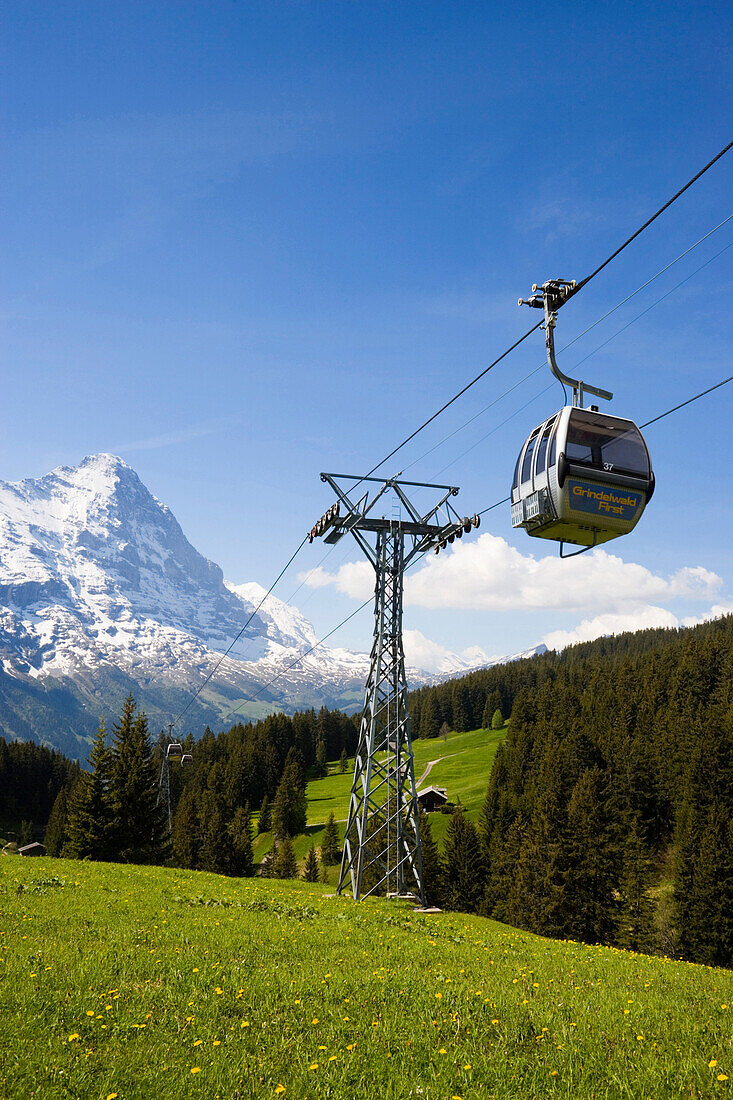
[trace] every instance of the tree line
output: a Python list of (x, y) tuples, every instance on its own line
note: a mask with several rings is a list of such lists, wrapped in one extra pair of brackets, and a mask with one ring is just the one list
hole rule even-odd
[(668, 953), (711, 965), (733, 965), (733, 616), (683, 631), (649, 632), (582, 646), (538, 662), (543, 672), (515, 696), (507, 739), (497, 752), (478, 826), (459, 813), (450, 822), (443, 855), (428, 885), (434, 899), (448, 907), (477, 912), (544, 935)]

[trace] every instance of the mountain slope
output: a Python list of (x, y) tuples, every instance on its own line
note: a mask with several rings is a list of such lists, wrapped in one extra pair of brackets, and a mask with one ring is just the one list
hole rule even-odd
[[(0, 484), (0, 734), (9, 737), (37, 737), (74, 756), (82, 755), (102, 713), (113, 719), (128, 691), (149, 714), (153, 728), (162, 727), (188, 703), (192, 692), (219, 660), (216, 676), (187, 711), (185, 727), (200, 732), (205, 725), (234, 720), (233, 709), (252, 717), (281, 706), (288, 710), (319, 705), (359, 707), (369, 657), (340, 648), (317, 647), (313, 627), (298, 610), (272, 597), (256, 612), (265, 591), (258, 583), (227, 584), (219, 566), (200, 555), (186, 538), (172, 511), (151, 494), (130, 466), (111, 454), (87, 456), (76, 468), (63, 466), (40, 478)], [(443, 657), (438, 676), (411, 668), (411, 685), (468, 670), (472, 663), (449, 653)], [(230, 656), (220, 658), (242, 629)], [(483, 656), (479, 650), (470, 656), (479, 665)]]

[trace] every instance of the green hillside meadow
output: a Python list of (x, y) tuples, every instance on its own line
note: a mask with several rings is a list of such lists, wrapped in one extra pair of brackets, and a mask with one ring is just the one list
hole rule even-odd
[(502, 1097), (675, 1098), (729, 1096), (733, 1065), (733, 973), (575, 943), (542, 939), (477, 917), (454, 914), (424, 915), (386, 901), (355, 902), (323, 896), (323, 887), (269, 880), (229, 879), (200, 872), (5, 856), (0, 862), (0, 1097), (66, 1097), (117, 1100), (188, 1097), (255, 1098), (421, 1098), (436, 1100)]
[[(447, 788), (449, 800), (461, 803), (470, 819), (476, 820), (485, 798), (492, 764), (498, 746), (507, 736), (507, 725), (500, 730), (480, 729), (468, 732), (450, 732), (446, 739), (418, 740), (413, 741), (416, 781), (419, 789), (432, 785)], [(329, 762), (329, 775), (322, 779), (309, 781), (307, 788), (307, 834), (295, 838), (294, 845), (297, 857), (303, 860), (311, 844), (319, 845), (321, 831), (328, 815), (332, 810), (339, 825), (340, 838), (344, 836), (354, 765), (352, 757), (346, 773), (341, 774), (335, 761)], [(442, 842), (450, 819), (446, 814), (434, 813), (431, 817), (431, 827), (435, 841)], [(256, 860), (261, 860), (272, 845), (272, 834), (266, 833), (255, 837), (254, 851)]]

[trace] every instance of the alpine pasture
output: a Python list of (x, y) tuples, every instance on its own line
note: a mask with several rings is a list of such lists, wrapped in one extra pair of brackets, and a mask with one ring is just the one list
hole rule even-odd
[(71, 1097), (110, 1100), (193, 1097), (250, 1098), (422, 1098), (444, 1100), (525, 1097), (661, 1098), (726, 1096), (733, 1067), (733, 972), (535, 936), (478, 917), (444, 913), (429, 916), (381, 899), (360, 903), (324, 896), (326, 888), (298, 882), (226, 878), (202, 872), (75, 861), (5, 858), (0, 864), (2, 1018), (0, 1044), (0, 1097), (9, 1098)]

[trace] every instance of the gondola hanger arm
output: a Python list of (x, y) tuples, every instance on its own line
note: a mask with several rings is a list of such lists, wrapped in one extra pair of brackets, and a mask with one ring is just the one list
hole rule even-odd
[(536, 284), (532, 286), (533, 294), (527, 300), (519, 298), (518, 305), (526, 304), (531, 307), (544, 309), (545, 317), (544, 327), (548, 362), (552, 373), (560, 382), (572, 388), (573, 394), (573, 405), (581, 408), (585, 391), (606, 400), (612, 400), (613, 393), (582, 381), (574, 379), (564, 374), (558, 367), (555, 354), (554, 333), (558, 310), (575, 290), (576, 282), (559, 279), (546, 281), (541, 287)]

